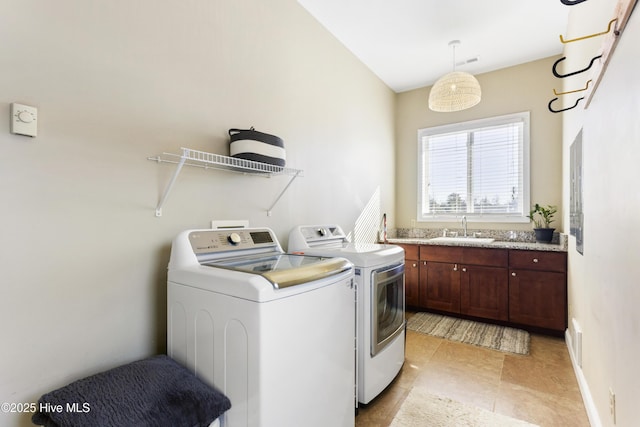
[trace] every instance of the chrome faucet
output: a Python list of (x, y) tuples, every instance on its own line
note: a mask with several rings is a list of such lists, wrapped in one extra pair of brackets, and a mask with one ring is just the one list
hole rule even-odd
[(462, 220), (463, 232), (464, 233), (463, 235), (466, 239), (467, 235), (467, 220), (466, 216), (462, 216)]

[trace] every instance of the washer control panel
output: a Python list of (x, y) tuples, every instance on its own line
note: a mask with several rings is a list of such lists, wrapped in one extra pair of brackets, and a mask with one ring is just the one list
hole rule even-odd
[(226, 230), (210, 230), (194, 231), (189, 234), (189, 239), (193, 250), (196, 255), (211, 253), (215, 253), (270, 248), (275, 250), (279, 248), (278, 242), (270, 229), (238, 229), (230, 230)]

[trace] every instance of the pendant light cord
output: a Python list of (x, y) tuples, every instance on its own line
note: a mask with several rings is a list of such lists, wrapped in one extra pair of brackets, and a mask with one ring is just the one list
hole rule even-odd
[(455, 56), (456, 50), (456, 44), (452, 42), (454, 44), (452, 45), (453, 51), (453, 72), (457, 71), (456, 70), (456, 54)]

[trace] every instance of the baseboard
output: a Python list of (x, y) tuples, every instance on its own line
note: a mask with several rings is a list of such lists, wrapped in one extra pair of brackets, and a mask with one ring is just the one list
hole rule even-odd
[(565, 342), (567, 346), (573, 367), (588, 417), (591, 427), (602, 427), (602, 423), (598, 412), (592, 397), (588, 384), (580, 366), (578, 364), (573, 349), (572, 340), (569, 328), (565, 332)]

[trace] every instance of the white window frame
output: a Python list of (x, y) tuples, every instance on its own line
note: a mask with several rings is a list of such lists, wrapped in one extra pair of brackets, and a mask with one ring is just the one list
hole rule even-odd
[[(417, 220), (421, 222), (459, 222), (462, 216), (466, 215), (471, 222), (518, 223), (527, 223), (531, 220), (527, 217), (530, 207), (530, 112), (523, 112), (453, 124), (427, 128), (419, 129), (418, 134), (417, 205)], [(523, 122), (523, 137), (521, 143), (520, 167), (522, 168), (522, 214), (472, 214), (458, 213), (454, 214), (432, 213), (423, 213), (423, 199), (424, 191), (423, 186), (426, 181), (424, 177), (428, 175), (428, 163), (426, 159), (428, 152), (424, 141), (425, 137), (441, 135), (452, 133), (461, 133), (516, 122)]]

